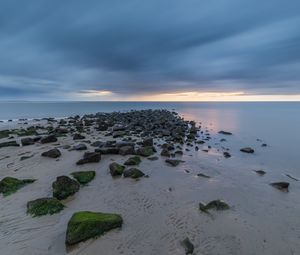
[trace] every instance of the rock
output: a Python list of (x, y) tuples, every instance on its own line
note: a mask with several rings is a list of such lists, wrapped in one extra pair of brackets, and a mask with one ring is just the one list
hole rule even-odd
[(32, 179), (19, 179), (11, 177), (4, 177), (0, 182), (0, 193), (3, 193), (4, 196), (10, 195), (26, 185), (34, 182), (36, 180)]
[(53, 149), (52, 149), (48, 151), (42, 153), (41, 156), (45, 157), (56, 158), (60, 157), (61, 156), (61, 152), (56, 148), (55, 148)]
[(100, 161), (101, 159), (101, 154), (97, 152), (85, 152), (84, 157), (83, 155), (83, 159), (80, 160), (75, 164), (80, 165), (88, 163), (96, 163)]
[(266, 174), (266, 172), (262, 170), (254, 170), (257, 174), (261, 175), (261, 176)]
[(123, 174), (125, 178), (130, 177), (134, 179), (142, 177), (145, 175), (142, 171), (136, 168), (132, 168), (125, 170)]
[(143, 140), (142, 145), (145, 147), (149, 146), (153, 146), (153, 138), (147, 138)]
[(113, 229), (118, 228), (122, 226), (123, 220), (121, 216), (117, 214), (113, 214), (96, 212), (83, 211), (74, 213), (69, 221), (66, 233), (66, 241), (65, 241), (67, 245), (72, 245), (88, 239), (97, 237)]
[(141, 147), (137, 150), (137, 154), (144, 157), (148, 157), (154, 154), (154, 151), (152, 146), (147, 146), (145, 147)]
[(166, 157), (170, 157), (170, 153), (169, 150), (165, 149), (162, 150), (160, 155)]
[(221, 210), (228, 210), (230, 207), (225, 201), (221, 200), (214, 200), (205, 205), (204, 203), (199, 203), (199, 209), (204, 212), (208, 212), (206, 211), (210, 209)]
[(73, 140), (78, 140), (85, 139), (85, 136), (84, 136), (79, 133), (75, 133), (73, 137)]
[(288, 192), (289, 184), (288, 182), (273, 182), (275, 183), (271, 183), (270, 185), (282, 191)]
[(19, 143), (18, 145), (16, 141), (10, 141), (8, 142), (4, 142), (0, 143), (0, 148), (7, 147), (19, 147)]
[(229, 152), (225, 151), (224, 153), (223, 151), (223, 156), (226, 158), (230, 158), (231, 156), (231, 154)]
[(42, 137), (40, 140), (40, 141), (42, 144), (49, 143), (57, 142), (57, 139), (55, 135), (48, 135), (50, 136)]
[(104, 148), (95, 149), (95, 152), (98, 152), (105, 155), (110, 154), (119, 154), (119, 148), (115, 147), (102, 147)]
[(32, 215), (33, 217), (46, 215), (49, 214), (51, 215), (59, 212), (64, 209), (64, 206), (58, 199), (54, 198), (47, 197), (45, 198), (41, 198), (31, 201), (30, 200), (27, 204), (27, 213)]
[(267, 147), (267, 145), (268, 144), (264, 143), (260, 146), (263, 147)]
[(135, 157), (130, 157), (129, 160), (128, 158), (124, 164), (125, 165), (136, 165), (140, 164), (141, 160), (139, 156), (133, 156)]
[(22, 146), (26, 146), (33, 145), (35, 142), (33, 138), (22, 138), (21, 141)]
[(60, 176), (58, 177), (57, 177), (55, 183), (54, 181), (52, 185), (53, 191), (53, 197), (54, 197), (60, 200), (66, 199), (68, 197), (74, 194), (79, 191), (80, 186), (78, 182), (66, 176)]
[(119, 148), (119, 154), (124, 156), (126, 155), (130, 155), (134, 154), (134, 147), (132, 146), (123, 146)]
[(228, 135), (232, 135), (232, 133), (231, 132), (223, 131), (224, 130), (218, 132), (219, 134)]
[(166, 159), (165, 162), (174, 167), (179, 165), (181, 163), (185, 161), (174, 159)]
[(77, 171), (79, 172), (74, 172), (70, 174), (81, 184), (86, 184), (93, 180), (95, 178), (96, 172), (94, 171)]
[(94, 147), (101, 147), (105, 145), (105, 143), (101, 141), (96, 141), (92, 143), (91, 146)]
[(185, 254), (193, 254), (194, 250), (194, 246), (190, 240), (188, 239), (190, 238), (185, 238), (182, 242), (181, 240), (181, 245), (183, 246), (185, 250)]
[(211, 177), (202, 173), (197, 174), (198, 177), (211, 178)]
[(114, 138), (122, 137), (127, 134), (126, 133), (125, 131), (124, 131), (115, 131), (115, 133), (114, 131), (112, 135), (113, 137)]
[(183, 152), (181, 150), (179, 150), (175, 151), (176, 156), (177, 155), (181, 155), (179, 156), (183, 155)]
[(239, 150), (242, 152), (247, 153), (254, 153), (254, 149), (253, 149), (250, 147), (246, 147)]
[(115, 162), (114, 162), (110, 164), (109, 167), (111, 176), (115, 176), (122, 175), (125, 168), (126, 167)]
[(83, 150), (87, 150), (87, 146), (85, 144), (81, 143), (79, 144), (78, 144), (74, 146), (73, 146), (72, 150), (82, 151)]

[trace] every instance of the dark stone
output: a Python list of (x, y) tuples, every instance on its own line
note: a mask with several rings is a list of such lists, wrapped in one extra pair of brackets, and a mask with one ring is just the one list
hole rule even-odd
[(170, 157), (170, 153), (169, 150), (165, 149), (164, 148), (161, 152), (160, 156), (161, 154), (161, 156)]
[(273, 182), (275, 183), (271, 183), (270, 185), (282, 191), (288, 192), (289, 184), (288, 182)]
[(56, 158), (57, 158), (61, 156), (61, 152), (56, 148), (55, 148), (53, 149), (52, 149), (48, 151), (42, 153), (41, 155), (45, 157)]
[(88, 163), (96, 163), (100, 161), (101, 159), (101, 154), (97, 152), (85, 152), (84, 157), (83, 155), (83, 159), (80, 160), (75, 164), (80, 165)]
[(26, 185), (34, 182), (36, 180), (32, 179), (19, 179), (11, 177), (4, 177), (0, 182), (0, 193), (3, 193), (4, 196), (10, 195)]
[(73, 146), (72, 150), (82, 151), (83, 150), (87, 150), (87, 146), (85, 144), (81, 143), (79, 144), (78, 144), (74, 146)]
[(15, 141), (8, 141), (10, 142), (6, 142), (0, 143), (0, 148), (7, 147), (19, 147), (19, 144)]
[(208, 212), (206, 211), (210, 209), (221, 210), (226, 210), (230, 208), (230, 207), (225, 201), (221, 200), (214, 200), (206, 204), (203, 203), (199, 203), (199, 209), (204, 212)]
[(115, 147), (102, 147), (104, 148), (95, 149), (95, 152), (98, 152), (102, 154), (119, 154), (119, 148)]
[(242, 152), (247, 153), (254, 153), (254, 149), (253, 149), (250, 147), (246, 147), (239, 150)]
[(166, 159), (165, 162), (174, 167), (179, 165), (181, 163), (185, 161), (174, 159)]
[(135, 157), (130, 157), (129, 160), (128, 158), (124, 164), (125, 165), (136, 165), (140, 164), (141, 160), (142, 159), (138, 156), (133, 156)]
[(124, 156), (126, 155), (130, 155), (135, 154), (134, 147), (132, 146), (123, 146), (119, 148), (119, 154)]
[(223, 131), (224, 130), (218, 132), (219, 134), (228, 135), (232, 135), (232, 133), (231, 132)]
[(40, 141), (42, 144), (49, 143), (57, 142), (57, 139), (55, 135), (48, 135), (50, 136), (42, 137), (40, 140)]
[(261, 175), (261, 176), (266, 174), (266, 172), (262, 170), (255, 170), (256, 173), (260, 175)]
[(78, 140), (85, 139), (85, 136), (81, 135), (80, 133), (76, 133), (75, 135), (74, 133), (73, 140)]
[(96, 172), (94, 171), (77, 171), (79, 172), (74, 172), (70, 174), (81, 184), (86, 184), (90, 182), (95, 178)]
[(21, 141), (22, 146), (24, 146), (33, 145), (35, 142), (33, 138), (22, 138)]
[(149, 146), (153, 146), (153, 138), (147, 138), (143, 140), (142, 144), (144, 147)]
[(125, 168), (126, 167), (115, 162), (114, 162), (110, 164), (109, 167), (111, 176), (115, 176), (122, 175)]
[(54, 197), (60, 200), (66, 199), (68, 197), (74, 194), (79, 191), (80, 185), (78, 182), (66, 176), (60, 176), (58, 177), (57, 177), (55, 183), (54, 181), (52, 185), (53, 191), (53, 197)]
[(41, 198), (31, 201), (30, 200), (27, 204), (27, 213), (32, 215), (33, 217), (46, 215), (49, 214), (51, 215), (59, 212), (64, 209), (64, 206), (58, 199), (54, 198), (47, 197), (45, 198)]
[(181, 245), (183, 246), (185, 250), (185, 254), (193, 254), (194, 250), (194, 246), (190, 240), (188, 239), (190, 238), (185, 238), (182, 242), (181, 240)]
[(130, 177), (134, 179), (142, 177), (145, 175), (142, 171), (136, 168), (132, 168), (125, 170), (123, 174), (125, 178)]
[(147, 147), (142, 147), (137, 150), (137, 154), (144, 157), (148, 157), (154, 154), (153, 146), (145, 146)]
[(226, 158), (230, 158), (231, 156), (232, 155), (228, 152), (227, 151), (223, 152), (224, 157)]
[(211, 177), (202, 173), (197, 174), (198, 177), (211, 178)]

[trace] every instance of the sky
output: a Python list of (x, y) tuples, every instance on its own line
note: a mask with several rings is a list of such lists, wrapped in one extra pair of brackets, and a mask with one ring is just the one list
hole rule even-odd
[(148, 1), (136, 0), (75, 0), (71, 1), (51, 0), (0, 0), (0, 100), (90, 100), (163, 101), (245, 101), (300, 100), (300, 0), (274, 0), (270, 1), (252, 0), (155, 0)]

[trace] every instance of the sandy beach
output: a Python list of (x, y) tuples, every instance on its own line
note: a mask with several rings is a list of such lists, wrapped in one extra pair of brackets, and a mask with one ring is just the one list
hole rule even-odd
[[(57, 135), (57, 141), (43, 144), (39, 141), (27, 146), (0, 148), (0, 180), (8, 176), (20, 179), (37, 179), (34, 183), (25, 186), (10, 195), (0, 197), (0, 239), (1, 255), (16, 254), (29, 254), (34, 255), (49, 254), (82, 254), (86, 255), (99, 254), (113, 255), (150, 254), (186, 254), (181, 241), (188, 237), (194, 247), (193, 254), (229, 255), (280, 254), (300, 254), (300, 244), (299, 197), (300, 191), (299, 182), (281, 173), (268, 171), (262, 176), (253, 171), (260, 169), (254, 159), (256, 155), (230, 150), (228, 144), (220, 142), (221, 139), (230, 139), (230, 135), (210, 133), (212, 127), (203, 126), (199, 129), (200, 123), (196, 123), (197, 133), (192, 141), (181, 144), (168, 140), (169, 135), (163, 136), (150, 134), (156, 151), (152, 156), (157, 156), (158, 160), (150, 160), (146, 157), (141, 156), (141, 162), (137, 167), (147, 176), (136, 179), (110, 176), (109, 166), (113, 161), (122, 164), (132, 155), (101, 154), (101, 162), (76, 165), (86, 151), (93, 151), (98, 148), (91, 145), (96, 141), (104, 142), (114, 140), (118, 143), (129, 137), (135, 144), (135, 149), (139, 148), (145, 137), (141, 137), (142, 130), (136, 134), (125, 134), (115, 138), (108, 134), (115, 124), (104, 131), (99, 131), (95, 122), (83, 127), (81, 134), (86, 138), (78, 140), (72, 139), (76, 131), (70, 131), (74, 124), (66, 125), (70, 119), (64, 119), (67, 123), (52, 120), (26, 120), (0, 123), (1, 130), (26, 128), (30, 126), (53, 127), (50, 133), (57, 128), (65, 128), (69, 131), (62, 135)], [(92, 170), (96, 172), (96, 178), (86, 185), (81, 185), (79, 192), (61, 201), (66, 207), (57, 214), (34, 217), (26, 213), (27, 202), (44, 197), (52, 197), (52, 184), (58, 176), (70, 176), (71, 172)], [(124, 223), (121, 228), (114, 229), (97, 238), (92, 238), (71, 247), (66, 246), (65, 239), (68, 222), (73, 214), (79, 211), (89, 211), (121, 214)], [(165, 162), (168, 157), (161, 156), (162, 146), (166, 141), (182, 148), (183, 155), (176, 154), (173, 159), (183, 160), (174, 168)], [(227, 210), (210, 210), (206, 213), (199, 210), (199, 202), (206, 203), (221, 198), (231, 207)], [(42, 157), (41, 153), (57, 147), (62, 154), (57, 158)], [(290, 184), (288, 193), (272, 187), (270, 183), (284, 181)], [(20, 145), (22, 137), (10, 133), (10, 137), (1, 138), (0, 143), (15, 141)], [(49, 136), (49, 129), (36, 129), (38, 135), (28, 137)], [(88, 149), (81, 151), (71, 149), (77, 144), (85, 144)], [(224, 157), (224, 151), (238, 156)], [(259, 146), (258, 152), (270, 149)], [(20, 160), (24, 155), (29, 158)], [(203, 145), (196, 141), (204, 141)]]

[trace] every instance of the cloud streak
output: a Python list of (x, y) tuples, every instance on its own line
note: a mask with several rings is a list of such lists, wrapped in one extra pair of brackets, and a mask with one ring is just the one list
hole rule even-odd
[(0, 2), (0, 83), (0, 99), (12, 98), (25, 99), (57, 99), (59, 94), (61, 99), (70, 99), (70, 95), (83, 91), (109, 91), (114, 95), (129, 97), (150, 94), (183, 92), (187, 91), (208, 92), (226, 92), (243, 91), (249, 94), (287, 94), (300, 93), (300, 28), (300, 1), (292, 0), (287, 3), (277, 0), (263, 2), (256, 0), (249, 1), (227, 0), (198, 1), (160, 0), (146, 1), (130, 0), (98, 1), (94, 0), (65, 2), (59, 1), (30, 0), (26, 1), (4, 0)]

